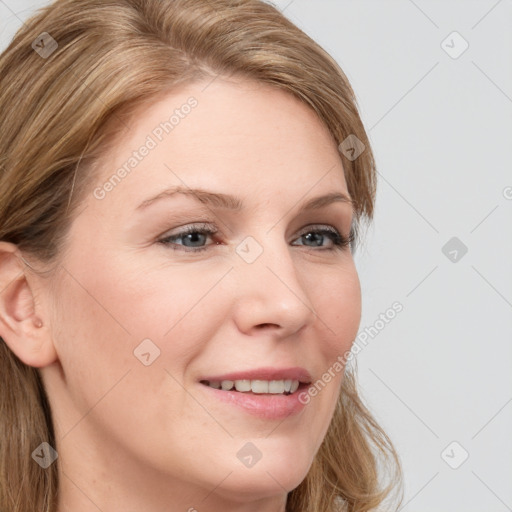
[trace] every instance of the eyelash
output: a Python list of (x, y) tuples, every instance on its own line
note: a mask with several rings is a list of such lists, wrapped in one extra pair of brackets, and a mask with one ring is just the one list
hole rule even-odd
[[(159, 243), (173, 250), (178, 250), (196, 253), (204, 251), (211, 245), (219, 245), (217, 244), (212, 244), (194, 248), (184, 248), (178, 244), (171, 243), (175, 240), (187, 236), (185, 235), (196, 233), (209, 235), (211, 236), (216, 234), (218, 230), (212, 228), (207, 225), (192, 225), (178, 233), (158, 240)], [(334, 245), (330, 248), (319, 250), (330, 251), (341, 251), (351, 246), (355, 239), (354, 231), (351, 231), (348, 237), (341, 235), (336, 229), (328, 227), (323, 227), (320, 229), (315, 229), (316, 226), (312, 226), (307, 231), (303, 231), (299, 236), (300, 238), (308, 234), (314, 233), (324, 235), (329, 235)], [(313, 247), (305, 246), (306, 248), (314, 249)]]

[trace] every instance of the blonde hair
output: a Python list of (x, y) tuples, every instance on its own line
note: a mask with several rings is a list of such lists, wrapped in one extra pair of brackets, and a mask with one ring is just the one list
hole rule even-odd
[[(357, 109), (355, 96), (346, 77), (332, 57), (271, 5), (259, 0), (57, 0), (26, 21), (0, 57), (0, 240), (16, 244), (25, 256), (56, 267), (70, 226), (95, 177), (95, 166), (120, 134), (125, 121), (144, 103), (151, 102), (180, 85), (221, 75), (236, 75), (263, 82), (288, 92), (311, 107), (327, 127), (338, 145), (353, 133), (366, 147), (355, 161), (341, 153), (348, 190), (355, 203), (354, 235), (361, 220), (372, 221), (376, 189), (376, 170), (371, 148)], [(288, 495), (287, 512), (369, 512), (382, 504), (402, 478), (399, 458), (390, 440), (365, 406), (357, 391), (355, 375), (347, 368), (331, 425), (304, 481)], [(38, 370), (21, 362), (0, 337), (0, 510), (14, 512), (56, 512), (58, 483), (57, 463), (44, 470), (31, 459), (31, 452), (44, 441), (56, 447), (49, 404)], [(387, 487), (381, 486), (380, 469), (395, 469)], [(53, 276), (52, 268), (43, 275)]]

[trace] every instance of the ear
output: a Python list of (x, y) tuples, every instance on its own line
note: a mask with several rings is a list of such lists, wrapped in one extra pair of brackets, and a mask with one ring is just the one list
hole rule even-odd
[(0, 336), (15, 355), (24, 363), (33, 367), (43, 367), (51, 364), (57, 360), (57, 355), (49, 327), (48, 319), (43, 317), (39, 311), (36, 315), (36, 303), (33, 291), (34, 286), (38, 277), (27, 268), (16, 245), (0, 241)]

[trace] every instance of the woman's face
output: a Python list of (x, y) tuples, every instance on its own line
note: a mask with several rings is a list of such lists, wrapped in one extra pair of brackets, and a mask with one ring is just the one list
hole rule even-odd
[[(336, 143), (313, 111), (288, 94), (260, 83), (217, 79), (213, 83), (201, 82), (173, 92), (134, 117), (125, 136), (101, 163), (101, 175), (72, 227), (52, 297), (51, 333), (59, 361), (41, 369), (53, 411), (60, 462), (67, 477), (62, 482), (62, 500), (89, 500), (106, 507), (123, 499), (144, 500), (146, 510), (182, 509), (213, 510), (220, 503), (251, 501), (280, 503), (305, 477), (328, 428), (344, 375), (334, 363), (349, 350), (358, 330), (361, 310), (360, 286), (350, 247), (336, 244), (337, 233), (348, 238), (353, 212), (350, 202), (319, 200), (314, 208), (300, 209), (311, 200), (332, 194), (349, 195)], [(304, 406), (304, 391), (331, 369), (331, 377)], [(176, 186), (184, 193), (166, 194), (149, 204), (149, 200)], [(233, 380), (240, 391), (215, 389), (219, 382), (227, 389)]]

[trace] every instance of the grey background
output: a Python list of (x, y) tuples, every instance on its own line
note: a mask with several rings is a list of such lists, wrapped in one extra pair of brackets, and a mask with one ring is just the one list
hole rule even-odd
[[(512, 2), (503, 0), (456, 1), (396, 0), (287, 0), (274, 2), (284, 13), (325, 48), (339, 62), (354, 87), (380, 170), (375, 221), (355, 256), (363, 291), (363, 313), (360, 332), (372, 333), (356, 358), (362, 395), (396, 445), (404, 467), (405, 487), (404, 511), (501, 512), (512, 511), (512, 178)], [(0, 0), (0, 43), (2, 50), (30, 12), (48, 2), (32, 0)], [(377, 321), (398, 300), (404, 309), (383, 327)], [(442, 247), (455, 236), (457, 245), (443, 252)], [(462, 256), (461, 242), (468, 248)], [(460, 55), (466, 40), (469, 47)]]

